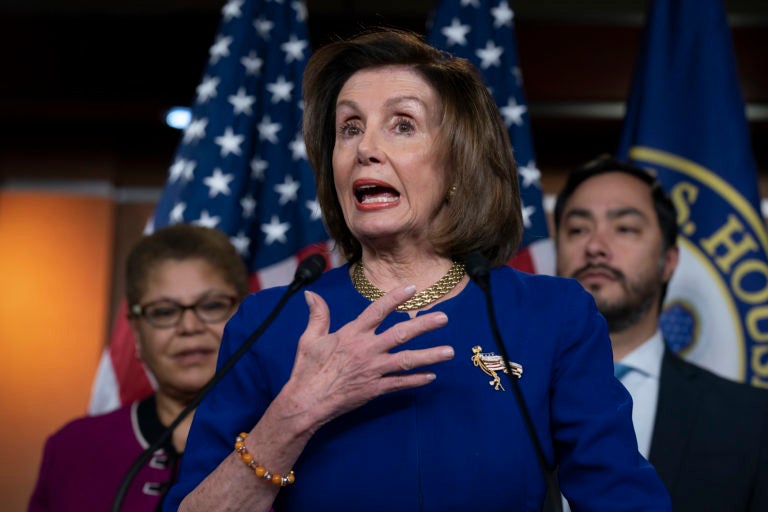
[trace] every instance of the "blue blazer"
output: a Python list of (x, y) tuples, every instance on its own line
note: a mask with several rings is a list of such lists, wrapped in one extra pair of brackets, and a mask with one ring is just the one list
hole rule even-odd
[[(294, 465), (297, 483), (280, 491), (274, 504), (275, 511), (367, 512), (540, 511), (546, 490), (542, 474), (506, 374), (501, 376), (502, 391), (474, 360), (475, 347), (489, 357), (497, 351), (488, 319), (484, 293), (471, 282), (458, 295), (433, 306), (430, 311), (444, 311), (450, 320), (446, 326), (416, 337), (394, 350), (411, 350), (447, 344), (454, 347), (455, 358), (429, 368), (438, 378), (424, 387), (384, 395), (324, 425), (313, 436)], [(631, 397), (613, 376), (611, 348), (606, 325), (589, 294), (574, 280), (525, 274), (506, 267), (491, 271), (491, 286), (500, 330), (511, 359), (524, 367), (520, 386), (549, 464), (557, 465), (561, 488), (578, 510), (621, 511), (670, 511), (669, 499), (652, 466), (638, 453), (631, 418)], [(203, 401), (195, 413), (177, 485), (171, 490), (165, 505), (169, 511), (232, 451), (236, 434), (252, 428), (291, 375), (298, 340), (307, 325), (308, 309), (301, 294), (295, 295), (264, 334)], [(326, 272), (310, 288), (326, 300), (330, 308), (332, 333), (357, 317), (370, 303), (352, 287), (348, 265)], [(285, 288), (265, 290), (247, 298), (226, 327), (218, 364), (228, 359), (274, 307)], [(379, 332), (408, 318), (407, 313), (393, 312), (383, 320)]]
[(674, 512), (726, 511), (731, 512), (768, 512), (768, 391), (729, 381), (684, 360), (666, 349), (662, 362), (657, 410), (649, 458), (670, 493)]

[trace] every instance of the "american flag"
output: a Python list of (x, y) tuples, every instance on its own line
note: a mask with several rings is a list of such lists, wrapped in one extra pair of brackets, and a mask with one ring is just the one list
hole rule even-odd
[(510, 265), (525, 271), (536, 273), (554, 274), (554, 248), (548, 232), (546, 215), (543, 206), (541, 175), (535, 160), (528, 111), (522, 84), (522, 76), (518, 61), (513, 20), (514, 14), (507, 0), (443, 0), (438, 5), (430, 21), (431, 25), (427, 39), (430, 44), (455, 56), (468, 59), (479, 69), (498, 106), (508, 130), (518, 168), (522, 205), (522, 212), (525, 229), (519, 253), (510, 261)]
[[(192, 223), (216, 228), (226, 233), (251, 270), (251, 289), (256, 290), (290, 282), (299, 259), (312, 251), (328, 253), (328, 237), (322, 224), (312, 171), (307, 161), (301, 130), (301, 79), (310, 51), (306, 21), (307, 13), (304, 1), (230, 0), (223, 7), (219, 31), (209, 51), (208, 63), (196, 92), (191, 121), (185, 130), (169, 170), (166, 183), (148, 230), (178, 223)], [(96, 377), (90, 409), (91, 413), (104, 412), (148, 395), (153, 389), (151, 378), (136, 359), (123, 305), (118, 315), (109, 348), (105, 351)]]

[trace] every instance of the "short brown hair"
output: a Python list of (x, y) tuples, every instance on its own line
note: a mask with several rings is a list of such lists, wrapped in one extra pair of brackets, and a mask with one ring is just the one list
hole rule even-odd
[(332, 166), (332, 158), (335, 141), (335, 111), (338, 94), (349, 77), (360, 70), (397, 65), (411, 66), (435, 90), (442, 102), (443, 131), (438, 142), (444, 147), (448, 166), (447, 187), (455, 187), (447, 204), (445, 222), (434, 231), (431, 241), (438, 252), (445, 256), (460, 258), (474, 250), (480, 250), (497, 266), (506, 263), (516, 250), (522, 235), (522, 219), (516, 166), (507, 132), (496, 105), (475, 67), (467, 60), (454, 57), (429, 46), (418, 34), (392, 29), (374, 29), (347, 40), (333, 42), (320, 48), (310, 58), (304, 74), (303, 89), (305, 104), (303, 126), (308, 158), (315, 172), (319, 200), (328, 231), (351, 262), (361, 258), (362, 248), (347, 226), (335, 190)]
[(244, 263), (227, 236), (219, 230), (195, 225), (178, 224), (156, 230), (155, 232), (140, 239), (130, 252), (126, 262), (126, 296), (129, 306), (138, 303), (146, 291), (150, 274), (157, 265), (169, 260), (182, 260), (199, 259), (205, 261), (218, 271), (227, 283), (234, 287), (240, 300), (248, 294), (248, 274)]

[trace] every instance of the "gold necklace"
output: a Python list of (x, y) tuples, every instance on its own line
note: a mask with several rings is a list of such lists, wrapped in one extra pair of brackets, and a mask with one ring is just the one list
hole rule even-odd
[[(435, 284), (419, 292), (396, 308), (399, 311), (408, 311), (420, 309), (436, 301), (451, 291), (462, 279), (465, 273), (465, 268), (463, 263), (454, 261), (448, 272), (439, 279)], [(353, 284), (357, 291), (369, 300), (374, 301), (382, 297), (385, 293), (370, 282), (365, 276), (362, 262), (357, 262), (353, 270), (352, 277)]]

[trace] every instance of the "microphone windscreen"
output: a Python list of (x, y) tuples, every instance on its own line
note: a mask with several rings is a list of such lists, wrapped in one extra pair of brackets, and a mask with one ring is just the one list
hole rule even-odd
[(309, 284), (318, 278), (323, 273), (326, 268), (326, 259), (322, 254), (314, 253), (304, 259), (299, 263), (296, 271), (294, 280), (299, 282), (303, 285)]
[(488, 282), (490, 269), (490, 262), (481, 251), (472, 251), (466, 255), (464, 262), (467, 273), (473, 281), (480, 283)]

